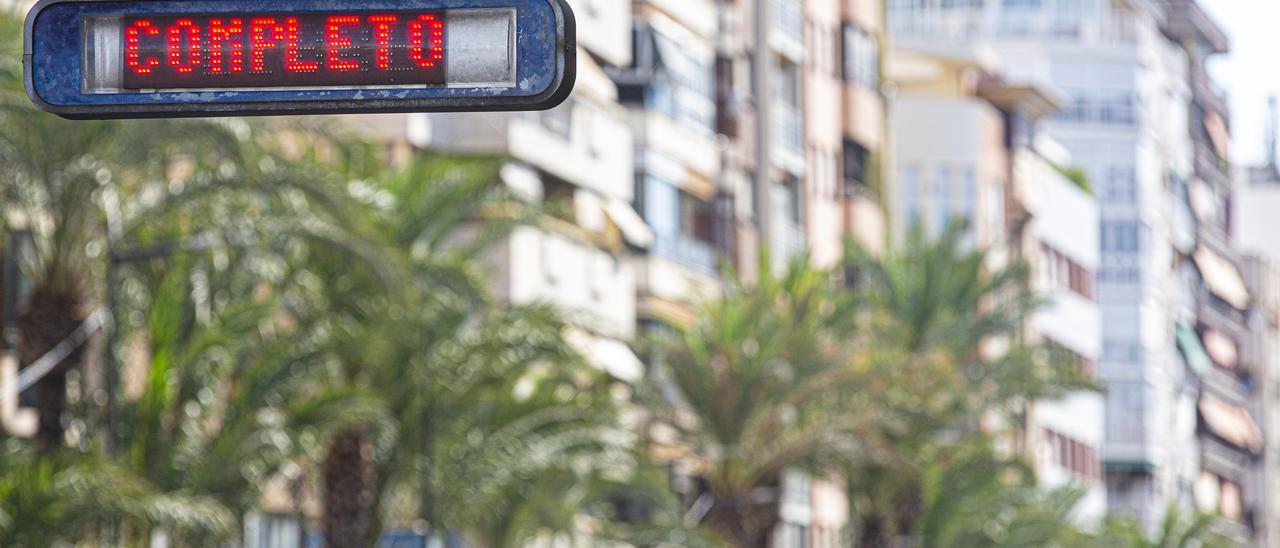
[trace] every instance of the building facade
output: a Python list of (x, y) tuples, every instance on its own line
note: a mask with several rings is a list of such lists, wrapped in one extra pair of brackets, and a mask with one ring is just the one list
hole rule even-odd
[(1254, 388), (1251, 407), (1263, 437), (1262, 456), (1256, 462), (1254, 477), (1258, 505), (1253, 514), (1257, 546), (1271, 546), (1280, 543), (1280, 326), (1280, 242), (1274, 236), (1274, 215), (1280, 205), (1280, 169), (1277, 162), (1278, 107), (1275, 98), (1270, 101), (1271, 114), (1269, 120), (1266, 147), (1268, 154), (1265, 164), (1236, 170), (1234, 190), (1231, 202), (1232, 242), (1245, 258), (1243, 269), (1252, 305), (1248, 318), (1248, 341), (1243, 345), (1242, 354), (1250, 365), (1251, 379)]
[[(584, 352), (620, 378), (637, 378), (646, 371), (625, 344), (648, 332), (692, 321), (695, 301), (719, 293), (725, 263), (750, 281), (760, 250), (770, 250), (775, 267), (807, 251), (814, 262), (827, 266), (839, 259), (845, 237), (851, 235), (874, 250), (885, 242), (885, 225), (878, 201), (889, 186), (880, 172), (886, 153), (884, 100), (880, 88), (883, 12), (881, 0), (756, 0), (748, 3), (707, 0), (570, 0), (578, 19), (578, 85), (566, 104), (543, 113), (438, 114), (409, 117), (407, 137), (415, 146), (462, 152), (496, 153), (506, 158), (502, 182), (529, 199), (553, 206), (561, 222), (518, 230), (494, 256), (497, 294), (513, 302), (547, 301), (576, 313)], [(781, 479), (776, 546), (837, 546), (848, 519), (848, 505), (837, 478), (812, 478), (790, 472)], [(677, 491), (683, 484), (678, 440), (671, 439), (654, 457), (673, 469)]]
[(1244, 354), (1252, 356), (1255, 389), (1249, 406), (1257, 420), (1263, 435), (1262, 455), (1254, 469), (1252, 484), (1257, 495), (1253, 518), (1255, 546), (1274, 546), (1280, 543), (1280, 270), (1269, 256), (1252, 255), (1246, 258), (1244, 268), (1246, 281), (1253, 299), (1253, 308), (1249, 317), (1249, 337), (1244, 346)]
[[(1233, 186), (1229, 161), (1229, 114), (1224, 96), (1209, 78), (1205, 66), (1211, 56), (1228, 52), (1227, 36), (1194, 0), (1168, 0), (1162, 30), (1185, 53), (1187, 82), (1190, 92), (1187, 102), (1187, 124), (1193, 168), (1188, 179), (1170, 181), (1174, 204), (1173, 243), (1190, 315), (1184, 308), (1175, 327), (1182, 335), (1181, 348), (1189, 366), (1201, 355), (1209, 356), (1209, 367), (1192, 367), (1199, 380), (1198, 415), (1199, 468), (1192, 492), (1197, 508), (1226, 518), (1215, 525), (1222, 533), (1242, 543), (1257, 538), (1260, 503), (1263, 495), (1254, 477), (1264, 449), (1262, 433), (1253, 411), (1258, 371), (1257, 357), (1250, 353), (1249, 312), (1253, 303), (1242, 273), (1243, 259), (1231, 243)], [(1195, 350), (1197, 341), (1203, 353)]]
[[(1056, 350), (1051, 358), (1068, 361), (1087, 376), (1094, 376), (1101, 348), (1101, 319), (1094, 280), (1099, 258), (1097, 247), (1098, 205), (1095, 198), (1065, 174), (1071, 160), (1068, 152), (1039, 130), (1042, 120), (1058, 110), (1061, 99), (1049, 88), (1006, 81), (995, 71), (993, 53), (986, 47), (963, 47), (912, 36), (898, 38), (889, 57), (887, 75), (897, 91), (891, 102), (891, 146), (895, 153), (895, 192), (890, 196), (890, 216), (895, 235), (918, 229), (934, 236), (959, 220), (968, 227), (968, 243), (987, 250), (992, 269), (1019, 259), (1033, 267), (1033, 288), (1050, 302), (1025, 325), (1024, 336)], [(1085, 493), (1075, 513), (1083, 522), (1096, 521), (1106, 510), (1106, 498), (1098, 450), (1103, 442), (1103, 397), (1096, 393), (1080, 392), (1055, 401), (1034, 402), (1027, 408), (1025, 425), (1010, 429), (1011, 449), (1028, 457), (1045, 487), (1079, 486)]]
[[(1047, 0), (1031, 2), (984, 1), (968, 2), (889, 0), (887, 9), (890, 29), (897, 37), (912, 37), (961, 49), (987, 45), (1007, 80), (1042, 84), (1065, 95), (1063, 109), (1044, 123), (1044, 131), (1068, 151), (1073, 166), (1081, 168), (1099, 202), (1097, 289), (1104, 334), (1098, 360), (1098, 376), (1106, 385), (1105, 430), (1100, 448), (1109, 510), (1132, 513), (1150, 528), (1156, 527), (1166, 507), (1192, 508), (1196, 484), (1205, 484), (1201, 458), (1212, 453), (1217, 498), (1248, 504), (1239, 466), (1227, 466), (1225, 454), (1243, 459), (1251, 450), (1230, 444), (1201, 451), (1200, 441), (1217, 441), (1206, 419), (1200, 394), (1202, 376), (1179, 351), (1179, 333), (1190, 332), (1196, 339), (1210, 327), (1237, 334), (1239, 306), (1214, 307), (1214, 294), (1234, 291), (1217, 278), (1218, 292), (1207, 287), (1201, 261), (1230, 273), (1235, 263), (1225, 243), (1226, 219), (1201, 231), (1184, 197), (1197, 192), (1209, 210), (1223, 211), (1219, 187), (1225, 154), (1226, 111), (1202, 70), (1205, 56), (1224, 49), (1220, 32), (1193, 2), (1155, 2), (1143, 0)], [(1205, 370), (1215, 384), (1210, 395), (1224, 400), (1219, 409), (1234, 410), (1244, 392), (1221, 371)]]

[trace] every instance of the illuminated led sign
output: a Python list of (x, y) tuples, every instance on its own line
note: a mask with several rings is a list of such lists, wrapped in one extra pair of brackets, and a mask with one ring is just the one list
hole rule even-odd
[(373, 1), (295, 0), (279, 2), (196, 0), (103, 1), (45, 0), (28, 15), (26, 62), (28, 93), (39, 107), (72, 118), (351, 112), (495, 110), (547, 109), (563, 100), (573, 85), (574, 42), (572, 13), (562, 0), (391, 0)]

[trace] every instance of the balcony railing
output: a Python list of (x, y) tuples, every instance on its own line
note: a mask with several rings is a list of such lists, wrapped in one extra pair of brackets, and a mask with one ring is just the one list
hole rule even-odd
[(684, 235), (658, 234), (655, 238), (651, 248), (651, 253), (655, 256), (661, 257), (689, 267), (696, 268), (708, 272), (715, 272), (717, 264), (717, 260), (715, 252), (711, 245)]
[(958, 41), (969, 40), (979, 37), (1028, 38), (1069, 40), (1091, 45), (1131, 45), (1136, 43), (1139, 35), (1136, 19), (1128, 16), (1115, 15), (1104, 21), (1062, 19), (1050, 11), (1035, 11), (1024, 13), (1006, 11), (1000, 15), (993, 28), (988, 25), (984, 13), (980, 10), (945, 9), (941, 10), (910, 8), (890, 10), (888, 17), (890, 27), (896, 34), (921, 38)]

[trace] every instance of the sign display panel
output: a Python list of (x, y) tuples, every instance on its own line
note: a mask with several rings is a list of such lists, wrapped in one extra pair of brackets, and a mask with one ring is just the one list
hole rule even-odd
[(121, 89), (176, 89), (234, 87), (349, 86), (404, 85), (445, 85), (445, 14), (405, 12), (330, 12), (324, 13), (187, 14), (120, 18), (118, 24), (109, 24), (105, 32), (118, 31), (117, 51), (107, 53), (123, 60)]
[(42, 108), (70, 117), (127, 117), (161, 115), (194, 115), (461, 110), (528, 110), (548, 108), (560, 102), (572, 87), (575, 49), (572, 13), (563, 0), (388, 0), (380, 1), (301, 0), (267, 3), (236, 0), (154, 0), (132, 1), (88, 0), (45, 0), (28, 15), (26, 63), (29, 96)]

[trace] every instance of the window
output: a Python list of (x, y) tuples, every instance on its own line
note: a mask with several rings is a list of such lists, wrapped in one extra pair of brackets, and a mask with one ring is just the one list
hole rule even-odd
[(713, 203), (701, 200), (684, 192), (674, 185), (658, 177), (645, 176), (642, 195), (643, 215), (656, 236), (652, 249), (655, 255), (664, 257), (686, 265), (710, 271), (715, 270), (716, 260), (713, 246), (716, 224), (715, 207)]
[(944, 166), (939, 166), (935, 173), (933, 189), (934, 197), (932, 206), (934, 217), (932, 229), (936, 235), (946, 229), (949, 222), (950, 210), (950, 169)]
[(972, 223), (976, 199), (976, 185), (974, 167), (965, 167), (960, 176), (961, 192), (960, 201), (956, 210), (958, 215), (967, 223)]
[(798, 65), (789, 59), (779, 56), (775, 56), (776, 66), (776, 76), (773, 80), (774, 88), (774, 97), (786, 106), (796, 108), (800, 107), (800, 69)]
[(776, 78), (773, 79), (773, 106), (769, 113), (772, 124), (772, 132), (775, 143), (791, 153), (800, 154), (804, 147), (803, 117), (801, 111), (801, 82), (800, 67), (795, 63), (780, 56), (775, 56)]
[(1103, 222), (1100, 228), (1101, 248), (1104, 252), (1135, 253), (1139, 251), (1141, 241), (1139, 223), (1132, 221), (1123, 221), (1119, 222)]
[(879, 45), (875, 38), (853, 23), (845, 23), (843, 33), (843, 76), (846, 81), (857, 83), (872, 88), (879, 87), (880, 69), (880, 56)]
[(1083, 479), (1096, 480), (1102, 477), (1101, 468), (1096, 449), (1082, 442), (1050, 429), (1044, 429), (1044, 435), (1045, 441), (1051, 452), (1053, 462), (1060, 467)]
[(1091, 300), (1095, 299), (1094, 275), (1091, 271), (1076, 262), (1064, 253), (1047, 244), (1041, 244), (1041, 276), (1046, 286), (1069, 290), (1084, 298)]
[(661, 179), (651, 176), (646, 178), (643, 190), (643, 216), (656, 235), (675, 235), (680, 233), (680, 192), (677, 187)]
[(1104, 194), (1105, 199), (1111, 202), (1126, 203), (1133, 203), (1137, 199), (1136, 176), (1134, 166), (1109, 166), (1106, 171)]
[(658, 60), (655, 79), (649, 89), (648, 106), (676, 120), (710, 131), (715, 128), (716, 110), (715, 70), (713, 57), (699, 55), (683, 45), (679, 39), (654, 31), (654, 39)]
[(735, 92), (734, 93), (735, 79), (734, 60), (728, 57), (717, 57), (715, 62), (716, 118), (716, 132), (733, 138), (737, 135), (738, 123), (734, 108)]
[(1135, 101), (1132, 92), (1080, 92), (1055, 116), (1055, 120), (1063, 122), (1082, 123), (1123, 126), (1132, 126), (1136, 121)]
[(863, 186), (867, 184), (867, 174), (869, 155), (869, 151), (857, 142), (849, 139), (844, 139), (842, 148), (843, 178), (846, 189), (856, 186)]
[(771, 185), (773, 189), (772, 200), (773, 211), (776, 221), (785, 223), (789, 225), (799, 225), (802, 217), (802, 208), (800, 191), (801, 185), (800, 181), (794, 176), (785, 176), (780, 184)]
[(908, 225), (912, 225), (918, 222), (920, 217), (919, 206), (919, 181), (920, 175), (918, 166), (906, 166), (903, 171), (902, 181), (903, 203), (903, 216), (905, 221)]

